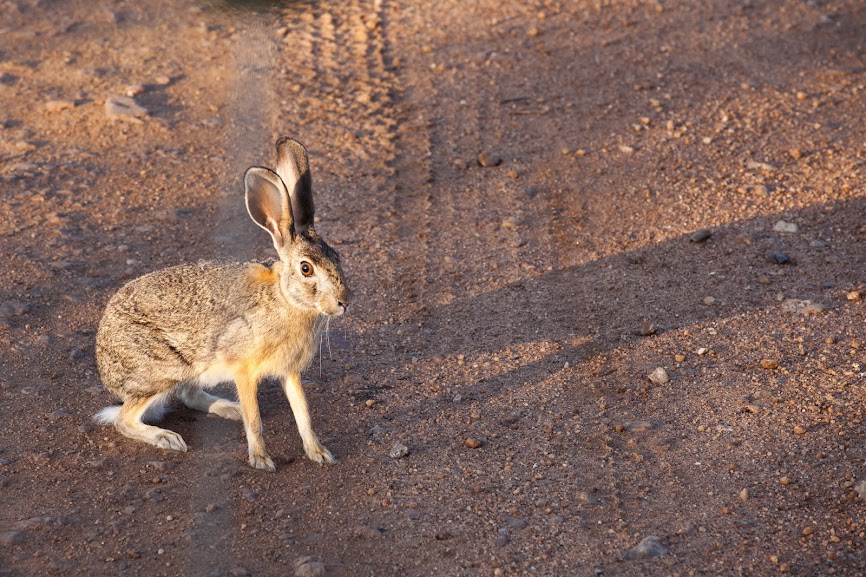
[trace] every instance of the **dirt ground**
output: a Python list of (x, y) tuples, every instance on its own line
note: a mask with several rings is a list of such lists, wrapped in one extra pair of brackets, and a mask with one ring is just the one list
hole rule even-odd
[[(0, 575), (254, 575), (417, 576), (866, 575), (866, 438), (863, 385), (866, 212), (866, 6), (859, 0), (493, 0), (463, 1), (321, 0), (255, 13), (244, 5), (167, 0), (5, 0), (0, 5), (0, 549)], [(309, 147), (320, 233), (340, 252), (354, 299), (305, 375), (315, 428), (339, 462), (324, 468), (306, 459), (284, 393), (270, 381), (259, 391), (267, 444), (278, 468), (274, 475), (250, 469), (242, 426), (176, 406), (162, 424), (185, 437), (189, 453), (160, 451), (93, 424), (92, 414), (114, 401), (98, 382), (93, 339), (102, 308), (113, 291), (140, 273), (201, 258), (270, 256), (269, 240), (244, 212), (241, 175), (250, 164), (274, 164), (273, 140), (292, 135)], [(410, 449), (402, 459), (388, 457), (398, 441)], [(659, 366), (668, 377), (648, 379)]]

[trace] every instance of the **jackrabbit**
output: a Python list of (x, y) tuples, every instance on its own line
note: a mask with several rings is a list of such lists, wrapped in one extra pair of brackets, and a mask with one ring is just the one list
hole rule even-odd
[[(288, 398), (308, 458), (319, 463), (332, 463), (334, 458), (313, 433), (300, 374), (312, 361), (318, 336), (327, 317), (343, 315), (350, 300), (337, 253), (318, 236), (313, 227), (314, 211), (307, 151), (298, 141), (284, 137), (277, 141), (278, 163), (275, 172), (258, 166), (247, 170), (244, 178), (247, 211), (255, 223), (269, 232), (280, 259), (274, 262), (199, 262), (156, 271), (127, 283), (108, 302), (96, 336), (96, 355), (100, 375), (106, 388), (123, 400), (122, 406), (106, 407), (95, 418), (104, 423), (112, 423), (123, 435), (166, 449), (186, 451), (186, 445), (180, 434), (143, 423), (161, 418), (164, 405), (174, 391), (187, 407), (243, 422), (247, 436), (250, 466), (274, 472), (275, 466), (265, 449), (257, 397), (258, 382), (265, 376), (277, 376)], [(239, 403), (214, 396), (202, 390), (232, 379), (236, 385)]]

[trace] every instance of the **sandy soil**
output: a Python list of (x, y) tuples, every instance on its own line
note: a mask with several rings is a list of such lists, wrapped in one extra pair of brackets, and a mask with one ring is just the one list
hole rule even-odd
[[(863, 575), (866, 571), (866, 482), (863, 394), (866, 118), (866, 7), (858, 0), (624, 0), (375, 2), (321, 0), (254, 15), (233, 6), (175, 1), (0, 1), (0, 323), (0, 575), (406, 575)], [(249, 469), (241, 426), (177, 407), (163, 423), (186, 438), (190, 453), (162, 452), (92, 424), (91, 415), (112, 401), (97, 379), (93, 340), (102, 307), (116, 288), (140, 273), (201, 258), (269, 256), (269, 241), (244, 212), (240, 181), (247, 165), (273, 163), (272, 141), (283, 133), (297, 137), (310, 148), (320, 233), (340, 251), (355, 301), (306, 375), (316, 429), (340, 462), (323, 468), (305, 459), (287, 401), (273, 382), (260, 390), (266, 440), (279, 470), (271, 475)], [(106, 99), (130, 95), (125, 112), (109, 114)], [(397, 441), (409, 447), (408, 457), (388, 457)], [(648, 379), (661, 366), (668, 378)]]

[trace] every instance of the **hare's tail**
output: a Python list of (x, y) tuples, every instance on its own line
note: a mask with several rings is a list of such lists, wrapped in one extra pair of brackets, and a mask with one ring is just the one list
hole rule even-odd
[(107, 425), (114, 424), (121, 410), (121, 405), (107, 406), (101, 410), (93, 417), (96, 422), (103, 425)]

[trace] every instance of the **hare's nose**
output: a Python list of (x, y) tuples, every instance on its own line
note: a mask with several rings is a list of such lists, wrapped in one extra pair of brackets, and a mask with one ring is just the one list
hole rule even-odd
[(343, 312), (346, 312), (348, 307), (348, 302), (340, 301), (338, 301), (338, 305), (342, 308)]

